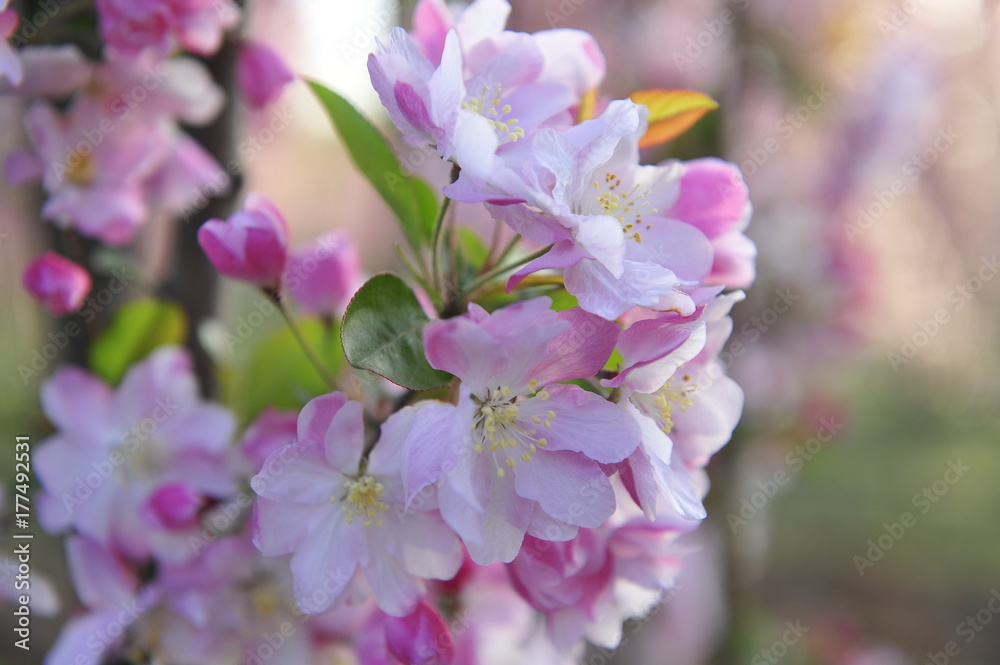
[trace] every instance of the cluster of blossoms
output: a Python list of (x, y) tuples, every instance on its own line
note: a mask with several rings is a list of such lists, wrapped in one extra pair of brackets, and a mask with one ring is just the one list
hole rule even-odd
[[(357, 256), (349, 240), (337, 234), (290, 252), (287, 223), (275, 204), (255, 193), (228, 219), (208, 221), (197, 238), (219, 273), (257, 286), (285, 311), (286, 294), (328, 323), (347, 309), (341, 325), (347, 359), (358, 368), (417, 329), (415, 342), (384, 374), (389, 379), (363, 395), (355, 382), (330, 377), (330, 393), (316, 395), (298, 411), (264, 410), (237, 440), (237, 421), (227, 408), (201, 400), (186, 351), (165, 345), (132, 367), (116, 389), (81, 369), (63, 368), (42, 387), (43, 408), (58, 432), (37, 449), (41, 519), (50, 532), (68, 532), (67, 555), (83, 611), (68, 623), (48, 663), (101, 663), (113, 658), (159, 662), (319, 662), (336, 657), (366, 665), (577, 661), (587, 643), (617, 647), (625, 620), (648, 613), (674, 583), (689, 547), (686, 538), (705, 516), (706, 464), (731, 436), (743, 409), (743, 394), (719, 358), (732, 327), (729, 310), (754, 278), (755, 247), (743, 233), (751, 217), (747, 190), (735, 166), (713, 159), (644, 165), (638, 153), (651, 113), (642, 103), (598, 98), (605, 60), (591, 36), (569, 28), (526, 34), (503, 30), (511, 7), (505, 0), (477, 0), (456, 17), (438, 0), (420, 0), (411, 34), (397, 27), (368, 61), (373, 86), (405, 140), (454, 164), (429, 252), (415, 246), (417, 264), (415, 314), (399, 331), (378, 329), (397, 306), (376, 277), (362, 286)], [(210, 118), (210, 95), (167, 89), (150, 94), (139, 131), (121, 126), (75, 166), (57, 170), (81, 130), (120, 96), (125, 69), (146, 57), (195, 72), (194, 62), (162, 59), (174, 47), (210, 53), (229, 22), (203, 2), (109, 2), (98, 2), (107, 60), (89, 68), (66, 113), (40, 101), (27, 115), (34, 148), (8, 158), (8, 173), (45, 175), (46, 215), (111, 244), (128, 241), (145, 212), (150, 187), (165, 188), (183, 175), (162, 172), (183, 153), (207, 166), (208, 158), (177, 129), (177, 122)], [(449, 201), (481, 206), (516, 235), (509, 251), (492, 251), (467, 283), (443, 263), (459, 264), (457, 246), (447, 248)], [(367, 319), (367, 336), (387, 340), (361, 359), (347, 347)], [(498, 265), (519, 243), (541, 246), (514, 264)], [(505, 293), (479, 298), (493, 278), (510, 273)], [(429, 383), (406, 380), (424, 366)]]
[[(24, 128), (29, 145), (9, 151), (3, 163), (5, 179), (15, 185), (40, 182), (46, 196), (40, 215), (50, 222), (114, 247), (132, 242), (141, 228), (152, 220), (178, 216), (230, 184), (230, 173), (181, 127), (205, 127), (217, 118), (227, 99), (203, 63), (194, 56), (211, 57), (222, 47), (226, 33), (238, 25), (242, 13), (231, 0), (149, 1), (139, 3), (109, 0), (96, 3), (97, 21), (103, 47), (95, 59), (73, 44), (30, 44), (14, 51), (5, 40), (0, 47), (0, 94), (25, 99)], [(238, 88), (248, 108), (258, 108), (274, 100), (293, 76), (274, 51), (261, 43), (240, 42), (236, 72)], [(80, 284), (85, 267), (40, 257), (24, 280), (29, 292), (58, 315), (76, 310), (88, 291)], [(17, 31), (19, 19), (13, 8), (0, 12), (0, 32), (9, 37)]]

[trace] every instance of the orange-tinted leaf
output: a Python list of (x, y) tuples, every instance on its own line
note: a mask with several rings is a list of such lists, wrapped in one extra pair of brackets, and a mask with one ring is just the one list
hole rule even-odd
[(634, 91), (629, 97), (636, 103), (646, 105), (650, 110), (648, 130), (638, 144), (643, 148), (662, 144), (675, 138), (685, 132), (707, 113), (718, 108), (718, 103), (703, 93), (686, 90), (653, 90)]

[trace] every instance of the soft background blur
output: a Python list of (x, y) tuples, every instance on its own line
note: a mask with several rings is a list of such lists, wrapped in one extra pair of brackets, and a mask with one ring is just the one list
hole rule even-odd
[[(961, 653), (936, 662), (991, 665), (1000, 662), (1000, 618), (987, 608), (993, 593), (1000, 597), (1000, 316), (1000, 153), (1000, 10), (991, 0), (515, 0), (511, 29), (581, 28), (595, 34), (609, 59), (604, 94), (617, 98), (643, 88), (692, 88), (713, 95), (722, 106), (681, 139), (646, 159), (718, 155), (741, 165), (756, 209), (750, 232), (760, 247), (759, 280), (736, 310), (731, 369), (748, 392), (746, 415), (733, 443), (714, 461), (709, 520), (677, 590), (661, 612), (634, 628), (615, 662), (666, 665), (765, 663), (853, 665), (924, 665), (954, 640)], [(326, 121), (301, 83), (271, 110), (247, 119), (238, 131), (255, 137), (276, 112), (292, 120), (251, 158), (247, 187), (264, 191), (284, 209), (300, 242), (338, 225), (352, 229), (371, 273), (392, 266), (395, 230), (383, 205), (349, 164)], [(385, 127), (364, 63), (376, 37), (409, 18), (411, 3), (376, 0), (264, 0), (250, 17), (255, 34), (286, 54), (297, 70), (343, 92)], [(0, 186), (0, 319), (0, 416), (6, 441), (27, 431), (39, 441), (46, 428), (37, 408), (38, 377), (23, 381), (17, 367), (30, 361), (54, 323), (18, 289), (20, 270), (45, 242), (34, 192)], [(18, 103), (0, 98), (0, 153), (21, 143)], [(227, 326), (248, 309), (249, 292), (227, 283), (220, 318)], [(67, 590), (61, 555), (51, 542), (32, 562)], [(154, 272), (160, 263), (154, 227), (140, 241), (145, 264)], [(36, 618), (33, 660), (61, 622)], [(916, 524), (890, 539), (885, 528), (912, 512)], [(871, 567), (858, 563), (880, 540), (891, 545)], [(956, 483), (944, 481), (951, 462), (969, 467)], [(786, 621), (809, 630), (788, 644)], [(405, 150), (403, 159), (418, 167), (425, 156)], [(607, 663), (609, 655), (594, 651), (586, 662)], [(441, 179), (444, 174), (428, 161), (427, 173)], [(0, 466), (9, 476), (12, 454)]]

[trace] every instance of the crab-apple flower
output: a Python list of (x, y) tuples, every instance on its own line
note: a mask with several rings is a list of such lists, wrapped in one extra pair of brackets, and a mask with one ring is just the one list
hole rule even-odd
[(254, 41), (246, 41), (239, 47), (235, 72), (237, 90), (249, 106), (254, 109), (260, 109), (273, 102), (281, 95), (285, 87), (295, 79), (294, 75), (277, 52), (268, 45)]
[(755, 275), (756, 246), (744, 233), (749, 223), (752, 211), (747, 188), (740, 171), (735, 165), (713, 158), (705, 158), (684, 163), (678, 198), (668, 212), (668, 216), (690, 224), (701, 230), (713, 245), (714, 261), (711, 272), (705, 280), (705, 284), (721, 284), (728, 288), (747, 288), (753, 282)]
[(193, 554), (186, 539), (198, 525), (193, 513), (204, 503), (224, 497), (236, 488), (229, 471), (228, 446), (236, 421), (223, 407), (201, 401), (189, 354), (176, 347), (162, 347), (131, 368), (116, 391), (96, 377), (74, 367), (62, 368), (42, 386), (42, 406), (47, 418), (57, 427), (57, 433), (37, 447), (35, 465), (43, 491), (39, 499), (39, 518), (48, 532), (60, 532), (72, 526), (77, 532), (132, 559), (141, 561), (152, 555), (163, 560), (185, 559)]
[(645, 131), (647, 110), (627, 100), (613, 101), (601, 115), (564, 131), (540, 129), (532, 144), (532, 157), (522, 170), (527, 185), (525, 203), (490, 206), (492, 213), (531, 241), (554, 245), (548, 253), (524, 266), (511, 277), (507, 288), (514, 288), (525, 276), (540, 269), (562, 268), (567, 290), (577, 297), (583, 309), (613, 320), (634, 306), (691, 313), (695, 303), (686, 291), (697, 287), (709, 273), (713, 262), (712, 246), (700, 230), (666, 214), (678, 197), (682, 168), (675, 162), (653, 167), (638, 164), (638, 140)]
[(203, 224), (198, 233), (199, 243), (213, 265), (219, 272), (228, 277), (253, 283), (266, 288), (276, 288), (287, 265), (288, 239), (289, 233), (287, 223), (279, 210), (270, 200), (259, 194), (250, 193), (245, 198), (243, 207), (226, 220), (212, 219)]
[(289, 259), (289, 264), (283, 280), (285, 286), (306, 313), (329, 317), (342, 315), (350, 299), (361, 285), (361, 261), (357, 246), (349, 235), (340, 229), (322, 236), (305, 246), (294, 250)]
[(691, 523), (663, 521), (650, 522), (634, 509), (618, 512), (613, 519), (596, 529), (581, 529), (576, 538), (565, 542), (549, 543), (527, 536), (519, 556), (506, 567), (513, 587), (533, 607), (545, 615), (549, 637), (558, 648), (567, 653), (584, 638), (601, 647), (616, 648), (621, 640), (624, 620), (646, 615), (661, 597), (663, 592), (672, 587), (680, 568), (680, 558), (685, 549), (677, 544), (678, 537), (694, 528)]
[(118, 552), (91, 538), (75, 535), (66, 539), (66, 557), (76, 593), (86, 611), (69, 618), (45, 659), (46, 665), (99, 665), (124, 646), (128, 634), (144, 621), (158, 600), (158, 591), (152, 587), (140, 587), (138, 576)]
[[(412, 421), (412, 412), (404, 410), (390, 417), (383, 425), (381, 438), (368, 457), (363, 459), (364, 429), (362, 406), (337, 392), (310, 400), (299, 414), (297, 440), (274, 453), (250, 484), (258, 496), (254, 516), (254, 543), (266, 557), (291, 553), (291, 568), (296, 598), (303, 611), (318, 614), (341, 600), (359, 570), (381, 609), (392, 616), (404, 616), (413, 611), (424, 592), (424, 579), (448, 579), (456, 574), (463, 560), (459, 541), (435, 511), (431, 497), (421, 503), (422, 510), (406, 509), (402, 481), (400, 447)], [(318, 587), (329, 591), (320, 601), (312, 597)]]
[(727, 376), (718, 356), (731, 331), (732, 321), (728, 315), (733, 304), (743, 298), (742, 291), (718, 296), (699, 307), (694, 315), (688, 317), (667, 313), (634, 322), (621, 336), (620, 348), (625, 365), (615, 379), (603, 380), (604, 385), (621, 389), (625, 398), (624, 406), (633, 415), (643, 432), (641, 445), (619, 468), (624, 482), (633, 498), (651, 519), (655, 517), (663, 498), (672, 513), (687, 519), (698, 520), (706, 516), (701, 497), (707, 489), (703, 468), (711, 457), (729, 441), (742, 412), (744, 395), (737, 383)]
[(578, 386), (559, 383), (593, 375), (603, 367), (617, 339), (618, 325), (574, 308), (558, 314), (550, 309), (551, 301), (544, 297), (511, 305), (490, 314), (473, 303), (466, 315), (428, 325), (424, 333), (424, 347), (431, 366), (456, 375), (462, 382), (457, 405), (428, 402), (415, 407), (414, 425), (404, 447), (404, 480), (409, 501), (430, 485), (437, 484), (443, 517), (465, 542), (474, 561), (481, 565), (515, 558), (525, 533), (549, 540), (564, 540), (574, 535), (578, 526), (600, 526), (615, 510), (614, 492), (600, 465), (618, 462), (633, 452), (640, 436), (636, 423), (620, 407)]
[(122, 56), (134, 56), (149, 48), (163, 56), (176, 46), (201, 56), (211, 56), (221, 47), (224, 32), (238, 23), (240, 11), (231, 0), (98, 0), (97, 6), (101, 36), (109, 47)]
[(485, 181), (501, 179), (513, 186), (518, 182), (511, 165), (523, 161), (530, 138), (539, 127), (572, 125), (572, 110), (580, 103), (580, 97), (604, 76), (604, 59), (593, 40), (575, 30), (554, 30), (532, 35), (502, 30), (511, 6), (504, 0), (476, 0), (455, 22), (441, 2), (420, 2), (414, 14), (416, 30), (412, 35), (399, 28), (393, 29), (389, 41), (368, 59), (372, 82), (390, 116), (407, 141), (416, 146), (433, 146), (443, 160), (451, 160), (462, 169), (456, 191), (485, 187)]
[[(442, 0), (420, 0), (414, 10), (412, 35), (422, 52), (435, 67), (440, 65), (448, 32), (454, 28), (459, 38), (464, 56), (471, 67), (478, 68), (479, 64), (494, 56), (508, 37), (503, 32), (512, 8), (508, 0), (478, 0), (454, 13)], [(598, 87), (607, 72), (605, 59), (593, 36), (583, 31), (571, 29), (550, 29), (529, 35), (543, 56), (543, 66), (538, 78), (539, 82), (557, 84), (562, 87), (569, 87), (576, 103), (586, 93)]]
[(61, 226), (68, 226), (111, 245), (120, 245), (130, 241), (150, 213), (142, 183), (154, 172), (170, 145), (162, 128), (148, 123), (138, 116), (128, 116), (108, 135), (99, 130), (105, 112), (97, 106), (76, 104), (63, 115), (46, 102), (36, 102), (25, 113), (25, 124), (34, 149), (33, 153), (17, 152), (5, 165), (8, 177), (18, 183), (40, 176), (48, 197), (41, 214)]
[(0, 6), (0, 81), (5, 79), (15, 86), (21, 83), (23, 79), (23, 68), (18, 53), (7, 41), (17, 28), (18, 22), (18, 16), (16, 11), (12, 9), (6, 9), (6, 0)]
[(74, 312), (79, 309), (91, 288), (92, 282), (89, 273), (81, 266), (51, 251), (33, 259), (26, 268), (22, 277), (23, 286), (32, 297), (44, 304), (51, 313), (58, 316)]

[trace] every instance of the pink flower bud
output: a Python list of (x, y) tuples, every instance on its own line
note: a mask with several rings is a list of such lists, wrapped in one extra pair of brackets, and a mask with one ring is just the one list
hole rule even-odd
[(25, 270), (22, 278), (23, 286), (31, 296), (42, 303), (55, 315), (64, 315), (78, 310), (89, 292), (92, 284), (90, 276), (83, 267), (53, 252), (47, 252), (32, 261)]
[(353, 295), (360, 286), (361, 264), (357, 248), (352, 239), (345, 233), (336, 231), (324, 235), (292, 254), (284, 280), (287, 287), (306, 313), (330, 316), (340, 315)]
[(242, 44), (237, 57), (236, 72), (237, 89), (251, 108), (259, 109), (274, 101), (281, 95), (283, 88), (296, 78), (279, 55), (268, 46), (258, 42), (247, 41)]
[(399, 618), (387, 616), (385, 622), (386, 643), (391, 654), (406, 665), (447, 665), (453, 662), (455, 655), (453, 641), (448, 626), (439, 613), (422, 600), (413, 613), (406, 617)]
[(144, 515), (154, 524), (163, 528), (171, 530), (181, 529), (191, 526), (196, 522), (197, 516), (204, 503), (203, 497), (193, 488), (185, 483), (168, 483), (157, 488), (149, 497), (145, 506)]
[(227, 221), (216, 219), (209, 220), (199, 229), (198, 236), (199, 243), (214, 266), (219, 272), (231, 278), (248, 281), (263, 287), (273, 288), (278, 286), (287, 262), (288, 228), (285, 219), (271, 201), (259, 194), (251, 193), (245, 199), (243, 209), (231, 215)]

